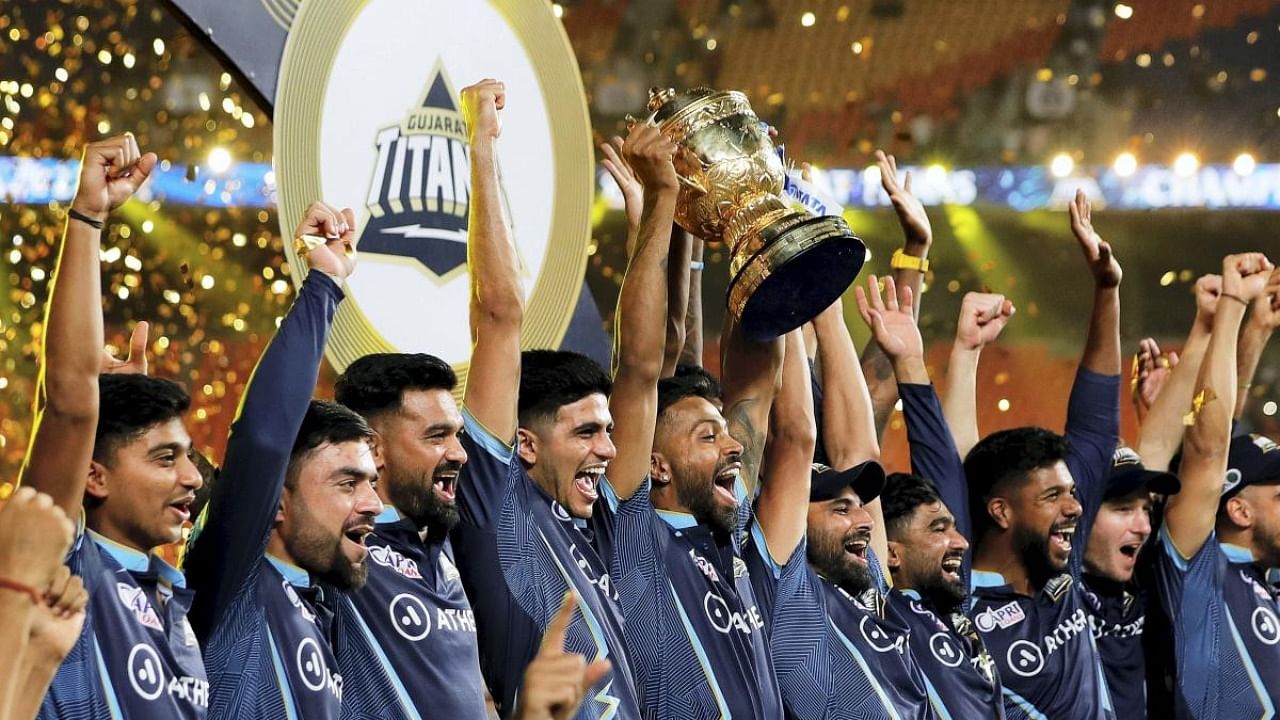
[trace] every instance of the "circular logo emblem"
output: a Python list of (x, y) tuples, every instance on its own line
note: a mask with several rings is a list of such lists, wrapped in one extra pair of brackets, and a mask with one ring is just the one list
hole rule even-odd
[(430, 633), (431, 625), (430, 613), (424, 602), (413, 594), (403, 593), (394, 597), (389, 606), (390, 618), (396, 631), (403, 637), (411, 641), (418, 641), (424, 639)]
[(991, 632), (997, 626), (993, 615), (989, 611), (985, 611), (976, 616), (974, 622), (979, 631), (986, 632)]
[(861, 633), (869, 645), (878, 652), (883, 653), (896, 649), (897, 641), (868, 617), (864, 616), (859, 624)]
[[(522, 339), (526, 347), (559, 347), (580, 295), (590, 233), (594, 154), (581, 74), (562, 26), (547, 3), (468, 2), (443, 10), (437, 5), (393, 0), (309, 0), (298, 8), (281, 61), (274, 140), (280, 223), (294, 281), (300, 284), (306, 269), (289, 240), (307, 205), (316, 200), (355, 210), (361, 268), (349, 279), (326, 352), (337, 369), (371, 352), (429, 352), (445, 359), (464, 377), (472, 349), (467, 314), (469, 287), (466, 262), (470, 203), (470, 148), (458, 90), (485, 77), (505, 81), (506, 97), (498, 159), (505, 189), (504, 209), (512, 227), (527, 302)], [(433, 314), (430, 334), (422, 332), (422, 316), (414, 308), (454, 309)]]
[(551, 504), (553, 515), (559, 520), (563, 522), (571, 522), (572, 518), (564, 507), (557, 501), (553, 500)]
[(127, 660), (128, 673), (130, 684), (139, 696), (149, 701), (157, 699), (164, 692), (165, 684), (163, 666), (156, 650), (149, 645), (140, 643), (134, 646), (131, 650)]
[(929, 643), (932, 654), (939, 662), (948, 667), (956, 667), (964, 660), (963, 655), (952, 638), (947, 633), (939, 632), (930, 637)]
[(1267, 645), (1274, 645), (1280, 641), (1280, 625), (1275, 614), (1270, 609), (1263, 607), (1257, 607), (1252, 614), (1252, 626), (1255, 634), (1260, 641)]
[(1043, 668), (1045, 662), (1043, 653), (1037, 644), (1024, 640), (1017, 640), (1010, 644), (1007, 654), (1007, 658), (1010, 669), (1016, 674), (1023, 677), (1031, 677), (1037, 675)]
[(732, 612), (725, 601), (718, 595), (709, 591), (704, 598), (704, 609), (708, 618), (716, 630), (725, 634), (729, 633), (733, 625)]
[(305, 638), (299, 643), (296, 654), (296, 663), (299, 674), (305, 686), (312, 691), (320, 691), (325, 688), (328, 675), (328, 669), (322, 653), (316, 640), (312, 638)]

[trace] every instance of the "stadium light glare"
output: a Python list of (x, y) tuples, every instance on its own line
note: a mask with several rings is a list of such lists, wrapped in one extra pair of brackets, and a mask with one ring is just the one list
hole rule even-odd
[(1256, 168), (1256, 160), (1249, 152), (1243, 152), (1236, 156), (1232, 164), (1233, 170), (1238, 176), (1247, 176), (1253, 173)]
[(1123, 177), (1128, 177), (1133, 175), (1137, 168), (1137, 160), (1134, 154), (1126, 151), (1119, 154), (1113, 162), (1113, 169), (1118, 176)]
[(1174, 170), (1178, 175), (1186, 177), (1194, 174), (1199, 167), (1199, 160), (1194, 153), (1187, 151), (1178, 155), (1174, 163)]
[(207, 159), (207, 166), (214, 174), (220, 174), (229, 170), (232, 164), (232, 157), (229, 151), (222, 147), (215, 147), (210, 152)]
[(1063, 178), (1068, 176), (1074, 171), (1074, 161), (1069, 154), (1064, 152), (1056, 154), (1052, 159), (1050, 165), (1050, 170), (1053, 175), (1058, 178)]

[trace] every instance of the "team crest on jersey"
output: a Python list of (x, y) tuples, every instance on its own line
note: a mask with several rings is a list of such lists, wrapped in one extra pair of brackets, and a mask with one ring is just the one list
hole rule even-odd
[(393, 549), (385, 546), (369, 546), (369, 555), (376, 563), (389, 568), (406, 577), (413, 579), (422, 579), (417, 562), (404, 556)]
[(299, 610), (301, 615), (309, 622), (315, 622), (316, 618), (315, 614), (308, 609), (292, 585), (288, 580), (282, 580), (282, 586), (285, 594), (291, 603)]
[(734, 557), (733, 564), (735, 580), (748, 576), (748, 569), (744, 560), (738, 557)]
[(989, 608), (976, 616), (975, 623), (979, 630), (986, 632), (990, 632), (996, 628), (1007, 629), (1025, 620), (1025, 614), (1016, 600), (998, 608)]
[(380, 129), (375, 139), (377, 157), (366, 201), (370, 216), (359, 241), (361, 251), (416, 260), (443, 282), (463, 270), (466, 260), (469, 195), (470, 162), (466, 126), (456, 94), (442, 63), (438, 59), (421, 97), (400, 123)]
[(124, 583), (117, 583), (117, 595), (122, 604), (130, 611), (138, 622), (147, 627), (163, 631), (163, 626), (160, 619), (148, 599), (146, 593), (143, 589)]
[(1071, 576), (1065, 573), (1051, 579), (1046, 583), (1043, 591), (1047, 595), (1055, 602), (1060, 601), (1070, 589), (1073, 581)]
[(442, 573), (447, 581), (452, 582), (460, 581), (460, 573), (454, 564), (448, 556), (442, 552), (440, 555), (439, 565)]
[(1258, 434), (1250, 434), (1251, 441), (1265, 454), (1275, 451), (1280, 451), (1280, 446), (1269, 438)]

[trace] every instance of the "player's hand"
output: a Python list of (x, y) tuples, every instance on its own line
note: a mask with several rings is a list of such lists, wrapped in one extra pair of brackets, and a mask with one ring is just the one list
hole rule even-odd
[(1196, 322), (1201, 324), (1204, 329), (1208, 330), (1212, 329), (1213, 319), (1222, 290), (1223, 276), (1216, 274), (1207, 274), (1198, 278), (1193, 288), (1193, 292), (1196, 302)]
[(83, 152), (77, 190), (71, 205), (73, 209), (93, 219), (104, 220), (109, 214), (132, 196), (148, 179), (158, 160), (154, 153), (142, 154), (132, 133), (122, 135), (86, 145)]
[(1261, 253), (1254, 252), (1229, 255), (1223, 259), (1222, 294), (1232, 296), (1250, 304), (1265, 291), (1274, 268), (1266, 256)]
[(146, 375), (148, 371), (148, 362), (146, 354), (146, 349), (148, 344), (149, 322), (141, 321), (135, 325), (130, 338), (127, 357), (121, 361), (104, 348), (100, 368), (100, 374), (137, 374)]
[(602, 659), (589, 663), (582, 656), (568, 652), (564, 648), (567, 632), (577, 606), (577, 597), (571, 591), (566, 593), (561, 606), (544, 634), (538, 653), (525, 671), (523, 686), (519, 693), (519, 706), (516, 713), (517, 720), (567, 720), (575, 715), (589, 689), (606, 676), (611, 668), (611, 662)]
[(674, 190), (678, 189), (678, 180), (673, 161), (677, 147), (654, 126), (638, 122), (631, 129), (623, 145), (623, 156), (626, 162), (630, 166), (645, 190), (653, 191)]
[(74, 538), (74, 526), (62, 509), (55, 504), (50, 496), (28, 487), (20, 487), (10, 498), (0, 513), (0, 577), (25, 585), (41, 593), (46, 592), (62, 564)]
[(883, 299), (880, 289), (879, 281), (874, 274), (868, 277), (866, 292), (860, 287), (855, 288), (855, 296), (859, 312), (865, 322), (870, 328), (885, 354), (895, 361), (911, 358), (923, 358), (923, 342), (913, 314), (913, 301), (911, 287), (905, 286), (899, 289), (891, 276), (884, 277), (885, 291)]
[(932, 239), (931, 225), (922, 203), (911, 192), (912, 177), (910, 171), (906, 171), (900, 182), (894, 156), (886, 154), (882, 151), (876, 150), (876, 158), (880, 173), (881, 184), (891, 201), (906, 235), (907, 242), (930, 246)]
[[(356, 232), (354, 213), (350, 208), (339, 209), (321, 202), (315, 202), (306, 211), (303, 219), (295, 232), (295, 238), (308, 246), (298, 248), (300, 253), (306, 257), (309, 267), (327, 274), (340, 281), (350, 276), (356, 266), (358, 237)], [(304, 236), (323, 239), (324, 243), (312, 247), (303, 240)]]
[(1280, 326), (1280, 267), (1272, 270), (1263, 292), (1253, 301), (1250, 322), (1268, 331), (1273, 331)]
[(73, 575), (65, 565), (61, 564), (46, 594), (45, 602), (37, 606), (32, 616), (29, 652), (33, 652), (42, 657), (59, 661), (69, 653), (79, 638), (85, 618), (88, 594), (81, 578)]
[(467, 125), (470, 144), (475, 145), (482, 142), (496, 140), (501, 134), (501, 112), (505, 105), (505, 83), (487, 78), (465, 88), (461, 92), (462, 111)]
[(1162, 353), (1157, 342), (1152, 338), (1143, 338), (1139, 344), (1139, 350), (1134, 359), (1132, 384), (1135, 409), (1140, 421), (1145, 417), (1180, 359), (1177, 352)]
[(957, 326), (956, 343), (968, 350), (976, 350), (997, 339), (1003, 329), (1016, 310), (1012, 303), (1001, 294), (969, 292), (963, 298)]
[(622, 157), (624, 142), (622, 138), (614, 136), (609, 142), (603, 143), (599, 146), (604, 156), (601, 163), (617, 184), (623, 195), (626, 215), (629, 227), (635, 228), (639, 227), (643, 206), (643, 186), (635, 173)]
[(1069, 211), (1073, 233), (1078, 241), (1082, 252), (1098, 287), (1105, 288), (1115, 288), (1121, 283), (1122, 271), (1109, 243), (1105, 242), (1093, 228), (1091, 220), (1091, 206), (1083, 191), (1077, 190), (1074, 200), (1069, 206)]

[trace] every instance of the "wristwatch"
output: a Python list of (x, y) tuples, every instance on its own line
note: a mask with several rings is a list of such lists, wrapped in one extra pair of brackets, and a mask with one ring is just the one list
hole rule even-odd
[(901, 249), (897, 249), (892, 255), (890, 265), (894, 269), (898, 269), (913, 270), (921, 272), (928, 272), (930, 264), (928, 259), (905, 254)]

